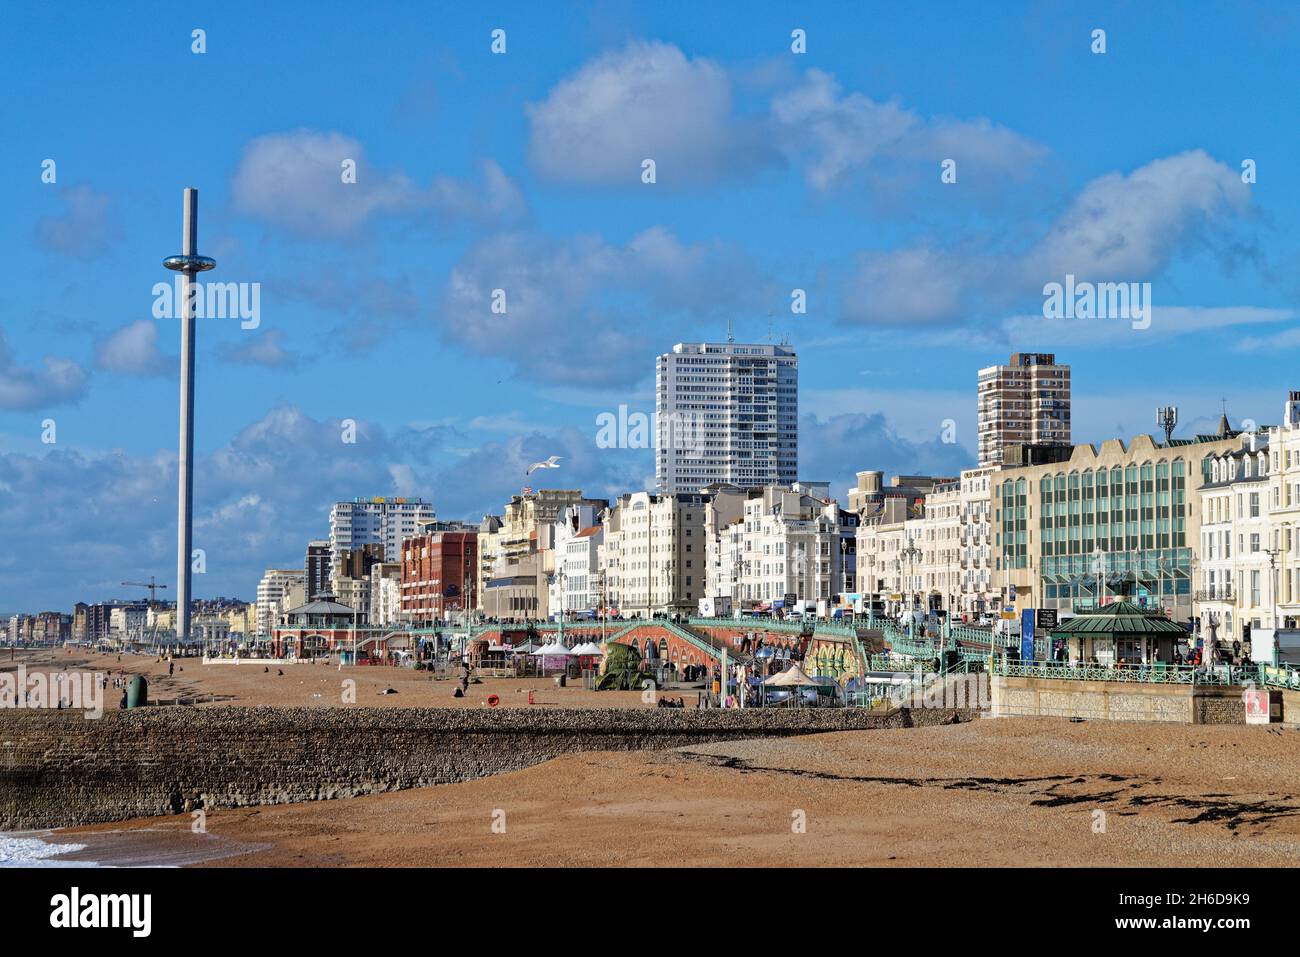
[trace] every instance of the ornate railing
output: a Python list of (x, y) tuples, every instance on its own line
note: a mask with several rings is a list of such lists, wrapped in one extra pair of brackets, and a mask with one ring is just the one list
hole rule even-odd
[(992, 674), (1000, 676), (1082, 681), (1206, 685), (1237, 685), (1257, 680), (1258, 669), (1228, 666), (1200, 667), (1161, 664), (1143, 665), (1071, 665), (1055, 662), (1031, 662), (994, 659)]

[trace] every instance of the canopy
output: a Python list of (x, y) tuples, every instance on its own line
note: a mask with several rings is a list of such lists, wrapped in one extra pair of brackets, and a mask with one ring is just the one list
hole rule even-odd
[(801, 686), (814, 686), (821, 683), (808, 676), (797, 664), (792, 664), (787, 670), (766, 679), (764, 685), (776, 687)]
[(593, 642), (581, 643), (570, 650), (573, 655), (587, 656), (590, 655), (603, 655), (604, 653), (599, 645)]
[(532, 655), (542, 657), (566, 657), (574, 654), (571, 650), (555, 641), (537, 649), (536, 651), (531, 652)]
[(531, 654), (538, 650), (541, 646), (531, 642), (528, 642), (522, 645), (513, 647), (513, 651), (518, 654)]
[(1186, 634), (1186, 627), (1171, 621), (1159, 612), (1144, 608), (1126, 600), (1120, 600), (1101, 607), (1078, 612), (1074, 618), (1062, 623), (1051, 631), (1054, 636), (1070, 636), (1091, 635), (1136, 637), (1177, 634), (1181, 636)]

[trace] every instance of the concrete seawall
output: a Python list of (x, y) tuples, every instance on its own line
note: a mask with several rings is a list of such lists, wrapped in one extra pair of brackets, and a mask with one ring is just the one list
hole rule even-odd
[(101, 720), (87, 720), (77, 711), (0, 711), (0, 829), (45, 828), (220, 808), (340, 798), (459, 781), (521, 769), (563, 754), (579, 752), (645, 750), (738, 739), (950, 723), (956, 714), (969, 721), (972, 713), (947, 710), (899, 710), (886, 715), (857, 709), (759, 710), (580, 709), (536, 710), (253, 708), (227, 707), (202, 709), (156, 708), (106, 713)]
[(1192, 724), (1245, 724), (1245, 709), (1241, 687), (1173, 684), (1067, 680), (1023, 677), (994, 676), (992, 680), (993, 712), (995, 716), (1078, 717), (1095, 720), (1144, 721)]

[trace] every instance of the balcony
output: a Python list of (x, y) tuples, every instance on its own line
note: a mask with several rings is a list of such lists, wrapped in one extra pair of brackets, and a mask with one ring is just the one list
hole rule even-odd
[(1218, 585), (1208, 589), (1195, 591), (1195, 601), (1230, 601), (1234, 600), (1234, 593), (1231, 585)]

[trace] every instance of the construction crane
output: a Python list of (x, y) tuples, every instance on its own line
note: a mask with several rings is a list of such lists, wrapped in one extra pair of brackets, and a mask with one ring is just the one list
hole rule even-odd
[(122, 581), (121, 584), (125, 586), (133, 586), (146, 588), (150, 591), (149, 607), (153, 608), (156, 603), (156, 589), (166, 589), (168, 585), (156, 583), (154, 576), (151, 577), (149, 582)]
[[(150, 595), (148, 607), (150, 611), (154, 610), (156, 603), (156, 593), (157, 589), (164, 589), (169, 587), (165, 584), (156, 583), (154, 576), (151, 576), (149, 583), (141, 582), (125, 581), (121, 582), (121, 585), (148, 588)], [(155, 619), (150, 636), (150, 644), (156, 648), (157, 644), (157, 622)], [(143, 640), (143, 633), (141, 637)]]

